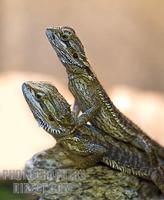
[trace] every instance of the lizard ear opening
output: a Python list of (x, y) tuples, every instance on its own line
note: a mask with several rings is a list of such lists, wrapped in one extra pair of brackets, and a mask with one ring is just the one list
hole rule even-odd
[(49, 121), (53, 122), (54, 120), (55, 119), (51, 116), (53, 115), (48, 115), (48, 117)]
[(79, 57), (77, 53), (75, 51), (72, 56), (73, 56), (73, 58), (77, 59)]

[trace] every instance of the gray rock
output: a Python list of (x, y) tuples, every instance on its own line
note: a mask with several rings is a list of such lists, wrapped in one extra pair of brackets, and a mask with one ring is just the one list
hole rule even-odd
[(60, 146), (61, 145), (56, 145), (55, 147), (34, 155), (31, 160), (26, 163), (26, 167), (25, 169), (28, 181), (29, 181), (30, 187), (33, 193), (40, 197), (40, 200), (84, 200), (82, 199), (89, 200), (132, 200), (160, 200), (164, 199), (164, 198), (156, 187), (153, 183), (148, 181), (144, 181), (134, 176), (127, 175), (118, 171), (110, 169), (110, 168), (104, 165), (99, 165), (95, 166), (85, 169), (76, 169), (73, 162), (69, 159), (64, 151)]

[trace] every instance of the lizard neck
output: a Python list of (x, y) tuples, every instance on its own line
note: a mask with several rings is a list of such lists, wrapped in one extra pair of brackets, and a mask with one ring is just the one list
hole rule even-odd
[(96, 76), (92, 70), (88, 67), (87, 68), (79, 69), (77, 70), (78, 67), (77, 66), (72, 69), (77, 69), (75, 70), (70, 70), (70, 68), (66, 68), (66, 73), (67, 71), (69, 81), (73, 81), (74, 79), (83, 80), (84, 80), (90, 84), (93, 82), (95, 86), (96, 82), (99, 86), (100, 84)]

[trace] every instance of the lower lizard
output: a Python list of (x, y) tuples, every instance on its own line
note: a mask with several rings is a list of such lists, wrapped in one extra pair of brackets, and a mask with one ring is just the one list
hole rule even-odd
[(45, 82), (27, 82), (23, 84), (22, 88), (24, 96), (35, 118), (42, 127), (57, 140), (57, 143), (60, 143), (67, 152), (69, 157), (74, 160), (77, 167), (87, 167), (95, 164), (99, 162), (102, 162), (111, 167), (126, 173), (152, 180), (164, 193), (164, 185), (163, 174), (162, 169), (157, 168), (156, 166), (152, 167), (148, 158), (147, 154), (130, 145), (120, 141), (119, 142), (108, 135), (99, 129), (91, 125), (85, 124), (80, 126), (72, 132), (72, 128), (82, 119), (76, 117), (70, 110), (70, 106), (64, 98), (53, 85)]

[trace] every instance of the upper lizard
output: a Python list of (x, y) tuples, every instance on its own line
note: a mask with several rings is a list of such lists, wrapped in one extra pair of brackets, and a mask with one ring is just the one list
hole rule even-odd
[(75, 110), (77, 113), (77, 108), (81, 110), (86, 121), (90, 121), (94, 126), (101, 129), (112, 136), (112, 137), (122, 141), (130, 143), (136, 147), (144, 151), (148, 154), (150, 161), (153, 165), (158, 163), (156, 153), (160, 148), (160, 152), (164, 152), (164, 149), (154, 141), (143, 131), (134, 123), (118, 110), (109, 97), (101, 85), (96, 76), (93, 72), (85, 54), (84, 48), (80, 40), (73, 29), (69, 27), (55, 27), (53, 28), (47, 28), (46, 34), (52, 46), (55, 50), (61, 62), (62, 62), (66, 69), (68, 76), (69, 83), (68, 83), (70, 91), (71, 91), (75, 98)]
[(119, 142), (109, 136), (106, 141), (104, 132), (96, 128), (91, 125), (86, 124), (81, 126), (77, 129), (72, 132), (72, 126), (76, 125), (81, 118), (76, 118), (70, 109), (70, 106), (64, 98), (53, 85), (45, 82), (27, 82), (23, 84), (22, 88), (24, 96), (34, 116), (40, 125), (58, 141), (67, 151), (68, 156), (73, 160), (78, 167), (87, 167), (101, 161), (113, 168), (129, 174), (131, 174), (150, 179), (152, 179), (158, 187), (162, 190), (164, 186), (163, 180), (160, 176), (159, 170), (155, 167), (151, 167), (147, 154), (129, 145), (125, 145), (122, 141)]

